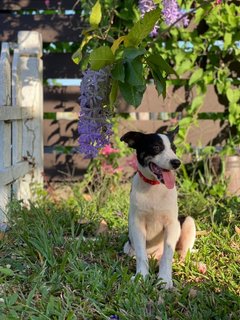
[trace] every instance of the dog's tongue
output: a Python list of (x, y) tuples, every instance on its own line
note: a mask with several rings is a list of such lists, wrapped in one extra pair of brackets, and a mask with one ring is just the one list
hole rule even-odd
[(162, 174), (164, 182), (164, 183), (168, 189), (170, 189), (174, 188), (175, 182), (175, 178), (172, 172), (171, 171), (163, 170), (162, 169)]

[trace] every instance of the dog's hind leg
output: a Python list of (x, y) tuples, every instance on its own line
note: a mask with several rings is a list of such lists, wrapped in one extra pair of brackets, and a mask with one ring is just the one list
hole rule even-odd
[(195, 240), (196, 236), (196, 229), (195, 222), (193, 218), (189, 216), (185, 217), (179, 217), (179, 219), (181, 226), (181, 234), (176, 246), (176, 249), (180, 255), (180, 260), (184, 260), (186, 256), (188, 251), (192, 252), (191, 251), (194, 245)]
[(130, 240), (128, 240), (124, 245), (123, 252), (131, 257), (135, 256), (135, 252), (132, 246), (131, 245)]

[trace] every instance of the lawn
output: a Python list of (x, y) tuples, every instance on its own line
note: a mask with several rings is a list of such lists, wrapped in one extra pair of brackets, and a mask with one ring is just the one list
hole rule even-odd
[[(192, 213), (196, 219), (198, 234), (194, 252), (186, 259), (185, 263), (180, 263), (176, 254), (174, 259), (173, 272), (175, 287), (172, 291), (161, 290), (161, 284), (156, 277), (157, 269), (155, 261), (151, 261), (151, 275), (145, 282), (140, 278), (130, 281), (135, 269), (135, 260), (122, 254), (123, 245), (127, 238), (127, 218), (130, 183), (116, 185), (90, 194), (84, 194), (80, 185), (73, 186), (73, 194), (63, 201), (52, 200), (46, 192), (39, 192), (38, 197), (29, 209), (16, 202), (11, 203), (9, 213), (11, 229), (0, 243), (0, 319), (30, 319), (34, 320), (55, 319), (129, 319), (236, 319), (240, 319), (239, 258), (240, 247), (239, 230), (235, 222), (239, 219), (240, 205), (239, 198), (235, 197), (221, 199), (215, 195), (207, 196), (197, 190), (191, 190), (186, 182), (179, 190), (180, 211), (186, 214)], [(107, 228), (102, 224), (103, 233), (99, 229), (99, 224), (102, 219), (107, 223)]]

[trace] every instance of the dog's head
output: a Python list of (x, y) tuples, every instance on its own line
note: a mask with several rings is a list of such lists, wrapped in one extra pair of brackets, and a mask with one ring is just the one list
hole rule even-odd
[(139, 132), (131, 131), (125, 134), (121, 137), (121, 141), (126, 142), (130, 148), (136, 149), (138, 164), (139, 168), (146, 177), (164, 182), (167, 188), (172, 188), (174, 184), (174, 177), (170, 170), (175, 170), (179, 167), (181, 163), (175, 153), (176, 152), (176, 148), (174, 144), (174, 136), (178, 133), (179, 127), (176, 128), (176, 129), (165, 134), (161, 134), (157, 132), (150, 134), (146, 134)]

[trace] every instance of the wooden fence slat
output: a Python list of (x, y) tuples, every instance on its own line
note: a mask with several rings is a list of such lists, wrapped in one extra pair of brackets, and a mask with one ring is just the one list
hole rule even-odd
[(13, 106), (0, 106), (0, 120), (5, 120), (3, 121), (10, 120), (15, 120), (28, 119), (32, 118), (32, 116), (33, 112), (31, 107), (14, 107), (13, 109)]
[[(180, 88), (176, 89), (172, 86), (169, 87), (167, 96), (165, 100), (160, 96), (159, 98), (156, 90), (153, 85), (148, 85), (147, 89), (144, 95), (141, 105), (136, 109), (132, 106), (128, 105), (119, 95), (119, 100), (117, 103), (117, 112), (134, 114), (146, 112), (147, 113), (151, 113), (151, 119), (155, 118), (162, 112), (172, 113), (175, 112), (182, 112), (189, 102), (185, 97), (186, 92), (184, 88)], [(44, 86), (44, 112), (79, 112), (80, 108), (78, 100), (80, 93), (80, 86)], [(219, 101), (213, 85), (209, 85), (203, 104), (199, 112), (204, 113), (212, 113), (210, 112), (219, 113), (225, 111), (225, 106)], [(195, 89), (190, 94), (190, 99), (196, 96)], [(48, 70), (48, 62), (44, 67)], [(53, 60), (51, 65), (54, 66)]]
[[(154, 85), (148, 85), (147, 89), (145, 92), (140, 106), (135, 109), (134, 107), (129, 105), (120, 97), (118, 104), (118, 111), (123, 113), (136, 112), (151, 112), (155, 113), (162, 112), (166, 112), (170, 113), (183, 111), (186, 107), (193, 99), (197, 95), (195, 90), (190, 90), (189, 95), (189, 99), (186, 98), (186, 91), (184, 87), (179, 87), (169, 86), (167, 90), (167, 95), (165, 99), (161, 96), (159, 97)], [(218, 97), (216, 93), (213, 85), (209, 85), (203, 104), (199, 112), (225, 112), (225, 107), (218, 101)]]
[(62, 78), (66, 78), (79, 79), (79, 85), (80, 83), (80, 78), (82, 77), (82, 73), (77, 65), (73, 62), (71, 58), (72, 54), (70, 53), (51, 53), (47, 54), (44, 54), (43, 58), (44, 70), (43, 75), (44, 79), (48, 79), (51, 78), (55, 79)]
[(65, 154), (49, 153), (51, 154), (44, 153), (44, 162), (45, 166), (44, 173), (46, 180), (55, 181), (69, 181), (71, 182), (80, 180), (85, 172), (90, 162), (90, 159), (84, 159), (82, 155), (78, 154), (71, 154), (67, 155)]
[[(41, 9), (45, 9), (47, 8), (43, 0), (1, 0), (1, 4), (0, 9), (3, 10), (18, 10)], [(50, 3), (49, 9), (62, 9), (73, 10), (71, 9), (80, 10), (81, 8), (81, 1), (71, 0), (60, 0), (62, 1), (56, 0), (51, 0)]]
[(17, 38), (18, 32), (22, 30), (36, 31), (42, 34), (43, 42), (55, 42), (59, 41), (72, 42), (79, 42), (81, 39), (81, 33), (84, 28), (79, 15), (20, 15), (0, 14), (0, 41), (9, 41), (16, 42)]
[[(16, 90), (20, 89), (21, 98), (17, 105), (32, 108), (32, 112), (33, 118), (26, 121), (22, 122), (22, 141), (17, 140), (17, 143), (21, 144), (21, 159), (25, 159), (31, 163), (31, 170), (23, 178), (19, 179), (19, 185), (16, 185), (16, 189), (17, 197), (27, 201), (32, 195), (31, 186), (33, 183), (42, 184), (43, 180), (42, 174), (43, 172), (43, 143), (42, 138), (43, 100), (42, 77), (42, 72), (43, 68), (41, 59), (42, 53), (42, 42), (41, 35), (37, 32), (21, 31), (18, 35), (18, 43), (19, 53), (17, 56), (16, 68), (20, 84), (20, 88), (16, 87)], [(15, 162), (17, 163), (18, 159), (16, 157)]]
[(65, 120), (54, 121), (50, 120), (44, 120), (44, 146), (60, 145), (65, 146), (70, 146), (77, 145), (78, 134), (77, 125), (78, 121), (77, 119), (75, 120), (69, 120), (71, 121)]
[[(223, 122), (219, 120), (214, 121), (212, 120), (199, 120), (196, 125), (191, 126), (187, 136), (187, 142), (191, 144), (192, 146), (197, 147), (202, 147), (208, 145), (212, 145), (212, 141), (215, 140), (217, 143), (217, 138), (225, 129), (227, 125), (227, 122)], [(148, 120), (150, 121), (142, 120), (134, 120), (130, 121), (126, 120), (121, 120), (119, 124), (119, 136), (131, 130), (136, 131), (149, 132), (154, 132), (160, 127), (164, 127), (170, 124), (170, 122), (165, 122), (158, 120)]]
[[(55, 121), (49, 120), (44, 120), (44, 146), (67, 146), (78, 147), (78, 132), (77, 128), (78, 120), (70, 120), (72, 121), (64, 120)], [(192, 126), (189, 131), (187, 141), (194, 146), (205, 146), (212, 143), (210, 142), (217, 137), (226, 127), (226, 123), (219, 120), (214, 121), (212, 120), (199, 120), (196, 126)], [(128, 131), (140, 131), (148, 133), (154, 132), (160, 127), (165, 127), (171, 124), (171, 121), (153, 120), (129, 120), (121, 119), (119, 123), (119, 135), (122, 135)]]
[[(3, 43), (2, 46), (0, 60), (0, 106), (7, 106), (11, 105), (11, 69), (10, 58), (9, 47), (7, 43)], [(11, 166), (11, 123), (7, 123), (0, 120), (0, 168), (1, 172), (5, 168)], [(0, 173), (0, 185), (3, 187), (0, 187), (0, 222), (3, 222), (7, 220), (5, 213), (5, 211), (8, 201), (11, 196), (11, 185), (7, 185), (3, 186), (2, 182), (3, 178)]]
[[(19, 79), (20, 71), (19, 73), (20, 67), (20, 61), (19, 52), (18, 48), (15, 48), (13, 56), (12, 69), (12, 103), (13, 111), (14, 113), (15, 109), (21, 106), (21, 100), (22, 100), (20, 83)], [(12, 164), (14, 165), (21, 161), (22, 161), (22, 142), (23, 128), (22, 121), (13, 121), (12, 124), (12, 137), (13, 135), (12, 144)], [(17, 198), (20, 186), (20, 181), (16, 181), (13, 185), (14, 193)]]
[(71, 112), (79, 112), (80, 109), (78, 99), (80, 95), (80, 87), (78, 86), (44, 86), (44, 112), (64, 112), (62, 111)]
[(14, 165), (4, 169), (0, 169), (1, 180), (0, 181), (0, 187), (3, 186), (7, 185), (20, 178), (21, 177), (22, 177), (28, 173), (30, 168), (29, 169), (29, 164), (25, 161), (21, 162), (20, 162)]

